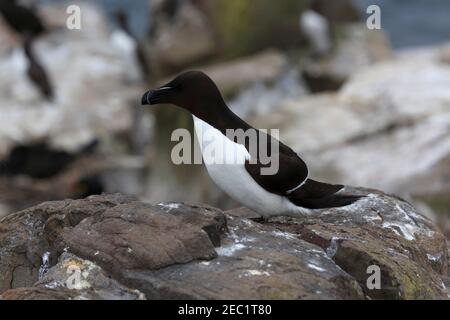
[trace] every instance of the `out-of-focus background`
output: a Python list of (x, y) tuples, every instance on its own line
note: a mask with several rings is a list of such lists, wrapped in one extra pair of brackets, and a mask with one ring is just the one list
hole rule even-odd
[[(0, 104), (0, 216), (49, 200), (83, 197), (103, 192), (122, 192), (150, 202), (179, 201), (208, 204), (226, 209), (237, 205), (212, 184), (201, 165), (173, 165), (170, 159), (172, 130), (182, 127), (192, 130), (191, 118), (186, 112), (170, 106), (143, 108), (139, 105), (142, 93), (186, 69), (202, 69), (217, 82), (231, 109), (257, 128), (280, 128), (281, 139), (296, 150), (310, 165), (313, 179), (376, 188), (404, 197), (437, 223), (450, 236), (450, 18), (450, 0), (282, 0), (178, 0), (26, 1), (0, 0)], [(81, 8), (81, 30), (69, 30), (66, 26), (68, 6), (74, 4)], [(373, 4), (381, 7), (381, 30), (370, 30), (366, 25), (368, 6)], [(23, 19), (23, 6), (36, 17)]]

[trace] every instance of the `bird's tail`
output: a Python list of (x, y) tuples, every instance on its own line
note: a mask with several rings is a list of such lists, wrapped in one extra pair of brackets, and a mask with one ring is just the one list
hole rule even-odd
[(341, 185), (335, 185), (323, 183), (308, 179), (304, 185), (288, 196), (288, 199), (296, 205), (299, 206), (310, 209), (322, 209), (346, 206), (352, 204), (358, 200), (363, 196), (337, 193), (345, 186)]
[(332, 195), (324, 198), (312, 199), (298, 199), (290, 200), (297, 205), (305, 208), (312, 209), (325, 209), (330, 208), (347, 206), (352, 204), (361, 198), (363, 196), (351, 195)]

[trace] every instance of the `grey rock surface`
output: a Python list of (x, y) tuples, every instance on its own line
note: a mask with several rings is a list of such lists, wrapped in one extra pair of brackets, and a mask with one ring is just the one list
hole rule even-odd
[[(10, 215), (0, 220), (0, 298), (5, 299), (230, 299), (419, 299), (447, 299), (448, 250), (445, 238), (432, 224), (405, 201), (374, 190), (356, 189), (348, 187), (345, 192), (367, 195), (355, 204), (344, 208), (325, 210), (306, 217), (291, 218), (279, 217), (263, 223), (257, 222), (258, 214), (242, 208), (225, 212), (210, 207), (173, 203), (147, 204), (119, 194), (92, 196), (82, 200), (69, 200), (49, 202)], [(366, 285), (369, 265), (378, 265), (381, 271), (381, 290), (369, 290)], [(72, 277), (74, 268), (80, 272), (78, 281)]]

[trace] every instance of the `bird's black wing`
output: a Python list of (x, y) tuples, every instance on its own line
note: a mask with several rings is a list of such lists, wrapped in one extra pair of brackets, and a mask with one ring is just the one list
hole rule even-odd
[(246, 169), (257, 183), (269, 192), (284, 196), (295, 205), (310, 209), (320, 209), (347, 206), (359, 200), (362, 196), (356, 195), (352, 195), (337, 193), (345, 186), (323, 183), (307, 178), (307, 171), (306, 166), (300, 158), (296, 159), (292, 157), (287, 157), (282, 155), (280, 158), (280, 168), (277, 174), (273, 175), (263, 175), (260, 173), (261, 165), (257, 164), (246, 164)]
[[(265, 152), (261, 152), (261, 145), (265, 145), (260, 140), (263, 135), (259, 132), (257, 144), (257, 154), (253, 153), (248, 141), (245, 142), (245, 146), (250, 155), (250, 160), (246, 161), (245, 168), (252, 178), (263, 188), (269, 192), (284, 196), (296, 205), (311, 209), (342, 206), (351, 204), (361, 197), (345, 196), (337, 193), (345, 186), (322, 183), (308, 178), (308, 169), (306, 163), (290, 148), (271, 136), (267, 135)], [(278, 160), (278, 170), (273, 174), (264, 174), (263, 170), (273, 166), (273, 162), (267, 163), (261, 160), (261, 153), (267, 152), (268, 156), (264, 159)], [(240, 122), (238, 128), (253, 129), (236, 116), (236, 121)], [(278, 145), (277, 150), (273, 149), (273, 145)]]
[(344, 187), (343, 185), (336, 185), (319, 182), (308, 178), (308, 169), (306, 163), (291, 149), (279, 141), (279, 151), (272, 155), (271, 159), (278, 159), (278, 171), (273, 175), (264, 174), (262, 170), (273, 164), (270, 163), (265, 165), (260, 162), (254, 163), (247, 161), (245, 167), (253, 179), (266, 190), (273, 193), (288, 197), (293, 203), (297, 199), (322, 199), (333, 195)]
[(307, 179), (303, 185), (289, 194), (289, 198), (299, 198), (318, 199), (330, 196), (343, 189), (344, 185), (337, 185), (319, 182), (311, 179)]
[(258, 163), (254, 164), (247, 162), (245, 166), (247, 170), (254, 180), (261, 186), (268, 191), (276, 194), (286, 196), (290, 198), (300, 198), (317, 199), (326, 197), (335, 194), (345, 186), (323, 183), (308, 178), (308, 169), (304, 161), (296, 155), (281, 153), (279, 155), (279, 168), (277, 173), (273, 175), (263, 175), (261, 169), (269, 166)]
[(266, 165), (260, 162), (256, 163), (252, 163), (252, 161), (247, 161), (245, 166), (247, 171), (256, 182), (269, 192), (281, 195), (287, 195), (289, 191), (297, 187), (307, 179), (308, 173), (308, 169), (304, 161), (294, 152), (280, 150), (279, 153), (271, 155), (272, 160), (276, 157), (278, 158), (278, 169), (275, 174), (264, 174), (263, 170), (269, 168), (273, 163), (266, 164)]
[(351, 204), (363, 197), (362, 195), (348, 194), (339, 191), (345, 187), (342, 185), (336, 185), (319, 182), (311, 179), (307, 179), (304, 185), (299, 188), (288, 195), (287, 198), (293, 203), (298, 206), (311, 209), (321, 209), (346, 206)]

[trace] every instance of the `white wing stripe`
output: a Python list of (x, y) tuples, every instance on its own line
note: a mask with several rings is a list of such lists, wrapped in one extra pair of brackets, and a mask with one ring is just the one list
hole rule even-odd
[(286, 194), (290, 194), (298, 189), (305, 184), (307, 180), (309, 175), (309, 170), (306, 177), (298, 186), (297, 186), (287, 191), (286, 190)]

